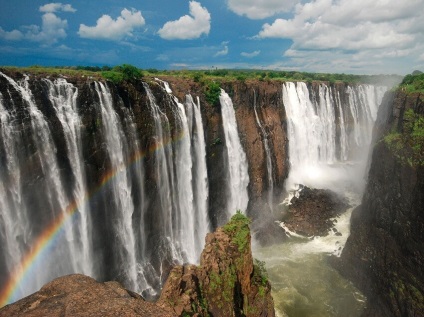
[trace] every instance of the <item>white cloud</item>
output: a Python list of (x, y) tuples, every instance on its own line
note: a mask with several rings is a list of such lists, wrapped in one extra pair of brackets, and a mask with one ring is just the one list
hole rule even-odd
[[(50, 45), (55, 43), (67, 36), (66, 30), (68, 26), (67, 20), (59, 18), (57, 15), (52, 12), (48, 11), (42, 11), (47, 13), (42, 14), (42, 22), (41, 26), (36, 25), (32, 25), (22, 26), (20, 30), (5, 31), (0, 27), (0, 38), (8, 40), (27, 40), (41, 43), (44, 45)], [(40, 12), (43, 7), (40, 7)], [(53, 11), (53, 8), (48, 9)]]
[(164, 26), (157, 33), (164, 39), (172, 40), (173, 39), (180, 39), (182, 40), (199, 38), (202, 34), (209, 34), (211, 22), (211, 18), (210, 14), (206, 8), (202, 7), (200, 3), (195, 1), (190, 1), (189, 7), (190, 15), (185, 15), (179, 18), (178, 20), (166, 22)]
[(21, 31), (17, 30), (13, 30), (9, 32), (8, 31), (4, 31), (0, 26), (0, 38), (7, 40), (22, 40), (24, 36)]
[(406, 22), (424, 17), (424, 13), (420, 13), (415, 8), (424, 5), (424, 0), (413, 0), (406, 2), (400, 2), (396, 0), (390, 0), (371, 2), (367, 0), (342, 0), (337, 2), (330, 0), (316, 0), (311, 2), (297, 5), (293, 19), (277, 19), (271, 24), (265, 23), (258, 35), (259, 38), (285, 38), (294, 40), (294, 47), (308, 49), (330, 49), (337, 48), (349, 50), (396, 47), (404, 47), (414, 42), (417, 32), (412, 31), (412, 24)]
[(230, 42), (226, 41), (221, 43), (223, 45), (223, 49), (217, 52), (214, 56), (215, 57), (219, 56), (223, 56), (227, 55), (229, 51), (228, 44)]
[(250, 52), (242, 52), (240, 55), (247, 58), (251, 58), (255, 57), (259, 55), (261, 51), (259, 50), (254, 51), (249, 53)]
[(40, 12), (47, 12), (52, 13), (60, 11), (68, 12), (72, 12), (72, 13), (76, 12), (76, 8), (75, 10), (70, 4), (54, 3), (51, 3), (41, 6), (39, 9)]
[(269, 17), (282, 12), (289, 12), (293, 7), (300, 0), (228, 0), (228, 6), (230, 10), (239, 15), (246, 16), (251, 19), (261, 19)]
[(121, 11), (121, 15), (115, 21), (108, 15), (104, 15), (100, 17), (97, 21), (95, 26), (87, 26), (81, 23), (78, 33), (80, 37), (85, 38), (105, 40), (120, 40), (124, 38), (133, 36), (134, 29), (138, 28), (145, 25), (145, 21), (140, 11), (131, 10), (131, 11), (125, 8)]
[[(339, 64), (348, 59), (351, 66), (360, 68), (367, 64), (374, 68), (377, 64), (392, 63), (392, 59), (407, 58), (417, 59), (419, 50), (424, 40), (424, 10), (416, 10), (424, 7), (424, 0), (412, 0), (408, 1), (388, 0), (377, 1), (359, 0), (355, 1), (347, 0), (316, 0), (296, 5), (291, 19), (276, 19), (272, 24), (265, 23), (256, 38), (276, 38), (289, 39), (293, 41), (290, 50), (286, 51), (285, 56), (305, 63), (309, 59), (329, 65), (328, 70), (332, 69), (335, 59)], [(335, 51), (339, 52), (335, 55), (331, 54)]]

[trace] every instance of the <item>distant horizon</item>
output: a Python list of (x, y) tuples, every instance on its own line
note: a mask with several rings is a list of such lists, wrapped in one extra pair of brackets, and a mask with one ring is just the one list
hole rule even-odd
[(118, 3), (113, 0), (89, 0), (83, 3), (75, 0), (59, 2), (17, 0), (13, 1), (0, 0), (2, 9), (0, 13), (0, 63), (6, 66), (27, 67), (38, 65), (45, 67), (84, 66), (110, 66), (130, 64), (142, 69), (175, 70), (202, 70), (215, 69), (278, 71), (290, 71), (339, 74), (376, 75), (405, 75), (424, 68), (424, 11), (416, 9), (424, 6), (424, 0), (412, 0), (405, 2), (390, 0), (374, 3), (365, 1), (331, 0), (214, 0), (184, 1), (158, 0), (153, 3), (136, 0), (123, 0)]

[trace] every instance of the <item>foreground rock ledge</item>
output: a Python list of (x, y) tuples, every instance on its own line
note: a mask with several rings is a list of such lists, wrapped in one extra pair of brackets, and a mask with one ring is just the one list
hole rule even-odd
[(271, 287), (267, 279), (263, 266), (260, 262), (254, 263), (251, 251), (251, 239), (248, 218), (238, 212), (228, 224), (207, 235), (205, 248), (201, 256), (200, 266), (190, 265), (178, 266), (173, 268), (165, 284), (159, 301), (155, 303), (146, 302), (140, 295), (127, 290), (117, 282), (110, 282), (100, 283), (89, 277), (78, 274), (61, 277), (45, 285), (37, 292), (15, 303), (0, 309), (0, 317), (26, 316), (35, 317), (47, 316), (76, 317), (82, 316), (97, 317), (119, 316), (124, 317), (130, 316), (157, 317), (179, 316), (252, 317), (275, 317), (273, 300), (271, 294)]

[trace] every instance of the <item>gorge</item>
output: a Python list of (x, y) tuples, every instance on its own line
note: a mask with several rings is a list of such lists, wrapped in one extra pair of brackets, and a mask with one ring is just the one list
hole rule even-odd
[[(283, 229), (275, 223), (285, 210), (280, 204), (287, 195), (294, 195), (299, 184), (317, 188), (327, 188), (339, 193), (353, 192), (360, 199), (365, 185), (373, 126), (377, 118), (377, 111), (387, 87), (357, 84), (317, 82), (241, 81), (223, 81), (218, 100), (211, 104), (202, 84), (193, 80), (169, 76), (128, 81), (118, 84), (94, 78), (37, 75), (0, 69), (0, 162), (1, 166), (0, 199), (0, 306), (10, 303), (37, 290), (55, 277), (73, 273), (83, 273), (101, 281), (115, 280), (147, 299), (157, 298), (172, 268), (177, 265), (198, 264), (206, 234), (225, 224), (238, 209), (252, 218), (251, 230), (257, 244), (266, 246), (287, 239)], [(384, 110), (393, 106), (386, 93)], [(343, 248), (345, 233), (338, 245)], [(419, 200), (422, 192), (415, 188)]]

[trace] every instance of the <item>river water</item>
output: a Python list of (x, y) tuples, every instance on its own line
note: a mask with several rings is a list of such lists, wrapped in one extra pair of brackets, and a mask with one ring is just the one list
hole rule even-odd
[[(337, 219), (335, 228), (343, 235), (339, 236), (332, 232), (326, 237), (305, 238), (294, 236), (287, 242), (267, 247), (260, 247), (253, 244), (254, 257), (264, 261), (272, 287), (272, 291), (277, 317), (321, 317), (338, 316), (351, 317), (360, 316), (365, 306), (366, 298), (351, 282), (343, 278), (328, 262), (329, 256), (340, 256), (342, 250), (349, 234), (350, 215), (355, 207), (351, 207)], [(351, 194), (348, 198), (351, 206), (358, 206), (359, 196)]]

